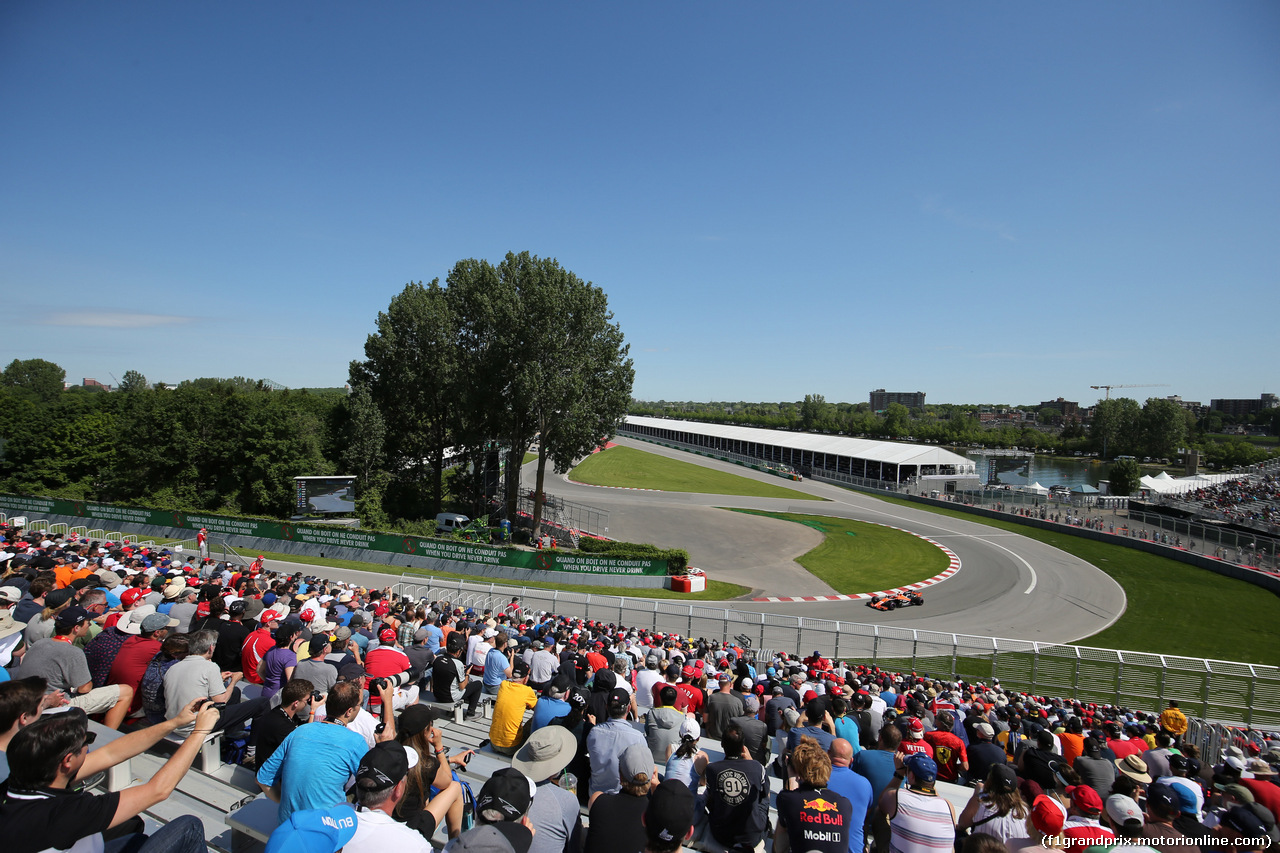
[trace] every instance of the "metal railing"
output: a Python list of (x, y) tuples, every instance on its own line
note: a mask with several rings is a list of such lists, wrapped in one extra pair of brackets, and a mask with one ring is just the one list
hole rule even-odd
[(397, 591), (410, 597), (455, 602), (467, 595), (473, 606), (500, 608), (518, 594), (525, 611), (536, 610), (688, 636), (726, 641), (743, 634), (757, 647), (819, 652), (843, 660), (876, 665), (886, 669), (962, 679), (972, 683), (990, 683), (998, 678), (1004, 688), (1157, 712), (1172, 699), (1190, 716), (1227, 725), (1280, 730), (1280, 668), (1254, 664), (930, 631), (891, 626), (799, 617), (783, 614), (731, 610), (673, 601), (565, 592), (559, 590), (469, 583), (404, 573)]

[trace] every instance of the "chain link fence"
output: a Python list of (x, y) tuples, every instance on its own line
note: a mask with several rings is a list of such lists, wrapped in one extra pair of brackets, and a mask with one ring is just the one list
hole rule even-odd
[(988, 684), (998, 679), (1003, 687), (1036, 694), (1159, 712), (1169, 700), (1178, 701), (1184, 712), (1208, 722), (1270, 730), (1280, 729), (1280, 667), (1060, 644), (927, 631), (892, 626), (809, 618), (774, 613), (731, 610), (678, 602), (482, 584), (405, 574), (396, 590), (405, 596), (448, 601), (455, 606), (500, 609), (517, 595), (525, 612), (543, 610), (556, 614), (725, 642), (741, 634), (757, 649), (779, 649), (807, 654), (812, 651), (851, 662), (873, 664), (886, 669)]

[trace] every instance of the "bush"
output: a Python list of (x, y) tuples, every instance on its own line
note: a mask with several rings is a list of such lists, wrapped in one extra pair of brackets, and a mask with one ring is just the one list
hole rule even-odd
[(632, 543), (597, 539), (589, 537), (582, 537), (579, 542), (579, 550), (586, 553), (592, 553), (620, 559), (641, 560), (666, 560), (669, 574), (683, 574), (688, 564), (689, 557), (688, 552), (682, 549), (663, 549), (651, 544)]

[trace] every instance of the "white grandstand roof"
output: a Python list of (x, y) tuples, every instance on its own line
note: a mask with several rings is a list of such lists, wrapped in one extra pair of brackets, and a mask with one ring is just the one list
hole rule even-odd
[(790, 447), (796, 449), (900, 465), (964, 465), (973, 468), (975, 463), (966, 457), (938, 447), (811, 433), (782, 431), (748, 427), (628, 415), (625, 422), (633, 425), (695, 433), (702, 435), (740, 441)]

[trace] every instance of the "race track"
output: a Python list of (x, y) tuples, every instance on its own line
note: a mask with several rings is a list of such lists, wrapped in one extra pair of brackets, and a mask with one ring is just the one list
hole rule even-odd
[[(574, 484), (566, 478), (548, 478), (547, 491), (562, 498), (609, 510), (609, 537), (689, 550), (692, 562), (713, 578), (751, 586), (752, 597), (818, 595), (833, 591), (793, 560), (820, 542), (820, 533), (801, 525), (725, 511), (715, 507), (735, 507), (844, 517), (896, 526), (934, 539), (954, 551), (962, 560), (961, 572), (924, 590), (925, 605), (886, 613), (875, 612), (860, 602), (758, 602), (737, 600), (725, 607), (1048, 642), (1076, 642), (1110, 626), (1124, 612), (1125, 596), (1119, 584), (1093, 565), (1040, 542), (973, 522), (882, 502), (873, 497), (816, 481), (792, 483), (736, 465), (627, 438), (617, 438), (614, 443), (828, 498), (826, 502), (615, 489)], [(533, 482), (532, 463), (524, 469), (525, 482)]]

